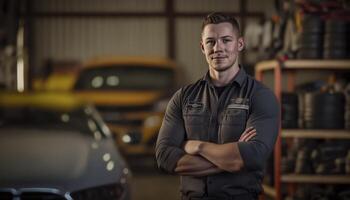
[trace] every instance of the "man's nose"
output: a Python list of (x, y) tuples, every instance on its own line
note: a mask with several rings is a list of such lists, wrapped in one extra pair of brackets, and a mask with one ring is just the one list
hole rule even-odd
[(223, 45), (222, 41), (218, 40), (217, 40), (215, 44), (213, 50), (215, 51), (213, 52), (222, 51), (223, 50), (223, 46), (221, 45)]

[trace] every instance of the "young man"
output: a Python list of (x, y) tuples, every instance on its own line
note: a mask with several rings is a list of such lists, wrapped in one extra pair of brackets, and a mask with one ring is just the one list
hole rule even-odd
[(262, 191), (261, 183), (263, 178), (263, 171), (266, 161), (273, 149), (278, 133), (279, 114), (278, 103), (272, 92), (247, 74), (238, 62), (238, 55), (244, 48), (244, 41), (240, 34), (238, 22), (232, 17), (221, 13), (212, 13), (205, 18), (202, 27), (201, 49), (207, 60), (209, 67), (207, 74), (201, 79), (194, 83), (182, 88), (176, 92), (169, 103), (158, 138), (156, 148), (156, 157), (159, 167), (167, 172), (181, 175), (181, 193), (184, 200), (199, 199), (203, 200), (216, 199), (254, 200), (258, 198), (258, 194)]

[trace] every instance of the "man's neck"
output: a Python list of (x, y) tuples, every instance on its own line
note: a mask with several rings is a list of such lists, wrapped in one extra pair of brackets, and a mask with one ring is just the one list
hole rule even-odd
[(227, 70), (222, 72), (214, 70), (211, 67), (209, 70), (210, 77), (212, 81), (212, 82), (215, 86), (220, 87), (224, 86), (230, 83), (234, 78), (240, 69), (238, 65), (235, 65), (233, 66)]

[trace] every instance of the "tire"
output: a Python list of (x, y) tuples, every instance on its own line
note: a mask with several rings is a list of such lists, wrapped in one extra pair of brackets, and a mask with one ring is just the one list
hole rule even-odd
[(344, 33), (348, 32), (348, 28), (347, 27), (348, 23), (346, 21), (342, 20), (337, 20), (331, 19), (333, 20), (327, 20), (325, 23), (325, 32), (330, 33)]
[(344, 128), (345, 120), (344, 115), (345, 117), (345, 97), (343, 93), (306, 93), (303, 98), (304, 102), (303, 119), (303, 124), (305, 128), (318, 129), (340, 129)]
[(324, 31), (324, 22), (320, 17), (319, 15), (305, 15), (303, 21), (302, 20), (303, 33), (323, 33)]
[(323, 56), (323, 58), (328, 59), (345, 59), (349, 57), (348, 53), (346, 49), (324, 49)]
[(309, 48), (311, 49), (301, 48), (303, 49), (299, 49), (297, 53), (297, 58), (304, 59), (321, 59), (322, 57), (322, 49), (318, 49), (314, 48), (314, 49)]

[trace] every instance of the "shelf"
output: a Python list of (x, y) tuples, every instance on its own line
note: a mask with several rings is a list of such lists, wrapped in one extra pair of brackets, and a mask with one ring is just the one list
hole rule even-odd
[(269, 196), (275, 198), (276, 196), (276, 192), (274, 187), (264, 184), (261, 186), (263, 186), (264, 194), (268, 195)]
[[(292, 190), (294, 183), (325, 184), (350, 184), (350, 174), (344, 175), (309, 175), (287, 174), (285, 175), (281, 174), (281, 163), (282, 149), (281, 138), (299, 138), (322, 139), (341, 139), (350, 140), (350, 130), (335, 130), (295, 129), (283, 129), (279, 128), (279, 135), (276, 140), (274, 152), (274, 187), (263, 185), (264, 190), (266, 195), (274, 197), (277, 200), (282, 200), (282, 183), (286, 183)], [(274, 77), (274, 92), (279, 101), (281, 100), (282, 92), (282, 77), (284, 72), (286, 72), (287, 78), (287, 87), (288, 91), (295, 91), (296, 75), (295, 71), (300, 72), (297, 70), (307, 70), (322, 71), (326, 73), (331, 72), (331, 78), (335, 78), (335, 75), (334, 71), (350, 71), (350, 59), (342, 60), (325, 60), (321, 59), (319, 60), (313, 59), (305, 60), (288, 60), (284, 61), (274, 60), (269, 60), (257, 63), (255, 66), (255, 78), (260, 81), (263, 81), (264, 75), (263, 71), (272, 70)], [(291, 189), (288, 193), (292, 193)]]
[[(312, 69), (339, 70), (350, 70), (350, 60), (288, 60), (283, 62), (283, 69)], [(271, 70), (279, 66), (279, 62), (275, 60), (272, 60), (268, 61), (264, 61), (260, 62), (256, 65), (255, 70), (258, 71)]]
[(329, 130), (321, 129), (323, 130), (311, 129), (283, 129), (281, 135), (284, 138), (304, 138), (323, 139), (350, 139), (350, 130)]
[(291, 174), (287, 175), (282, 175), (281, 177), (281, 181), (287, 183), (306, 183), (325, 184), (350, 184), (350, 175), (300, 175)]

